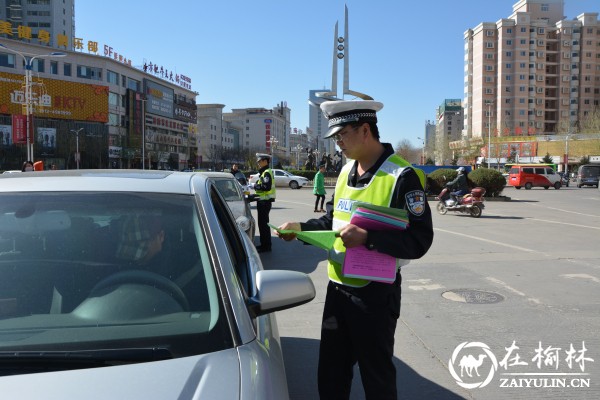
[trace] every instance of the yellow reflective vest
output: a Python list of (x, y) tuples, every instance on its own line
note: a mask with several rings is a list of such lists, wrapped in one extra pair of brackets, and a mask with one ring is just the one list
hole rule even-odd
[[(348, 176), (355, 162), (349, 162), (343, 167), (336, 184), (334, 199), (333, 223), (332, 230), (337, 231), (350, 222), (352, 205), (355, 202), (362, 202), (389, 207), (399, 177), (405, 168), (412, 168), (410, 164), (395, 154), (387, 158), (378, 170), (371, 181), (365, 187), (348, 187)], [(360, 287), (367, 285), (370, 281), (356, 278), (344, 277), (342, 273), (342, 268), (345, 252), (345, 247), (341, 239), (337, 238), (328, 255), (328, 275), (330, 280), (347, 286)], [(423, 186), (425, 182), (425, 175), (421, 170), (415, 169)], [(408, 264), (409, 260), (397, 259), (397, 267)]]

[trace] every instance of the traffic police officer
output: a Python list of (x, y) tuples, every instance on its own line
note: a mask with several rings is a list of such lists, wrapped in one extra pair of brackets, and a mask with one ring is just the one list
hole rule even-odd
[[(367, 399), (397, 399), (396, 372), (393, 361), (394, 335), (400, 312), (401, 283), (400, 268), (412, 259), (418, 259), (428, 251), (433, 239), (431, 212), (424, 191), (425, 175), (394, 153), (391, 143), (380, 143), (377, 123), (377, 112), (384, 106), (379, 101), (325, 101), (320, 107), (329, 121), (329, 130), (324, 138), (334, 138), (338, 146), (350, 162), (343, 167), (338, 178), (332, 201), (327, 202), (327, 214), (318, 219), (312, 219), (304, 223), (290, 222), (282, 224), (279, 228), (285, 230), (334, 230), (340, 233), (328, 255), (328, 271), (329, 281), (322, 320), (318, 373), (319, 392), (321, 399), (349, 399), (354, 365), (358, 362)], [(396, 279), (392, 284), (347, 277), (342, 272), (345, 249), (360, 246), (395, 257), (398, 268)], [(409, 223), (406, 230), (367, 231), (351, 223), (348, 204), (357, 201), (407, 210)], [(295, 234), (278, 234), (285, 240), (293, 240)]]
[(260, 244), (257, 248), (258, 252), (270, 252), (272, 246), (270, 229), (268, 225), (269, 221), (269, 215), (272, 205), (276, 197), (276, 191), (273, 172), (269, 167), (270, 154), (258, 153), (256, 155), (259, 168), (259, 178), (254, 187), (257, 197), (257, 204), (258, 224), (260, 239)]

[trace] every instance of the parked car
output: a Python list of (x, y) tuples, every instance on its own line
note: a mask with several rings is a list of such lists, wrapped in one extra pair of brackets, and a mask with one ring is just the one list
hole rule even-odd
[[(288, 186), (293, 189), (299, 189), (307, 185), (310, 182), (307, 178), (295, 175), (283, 170), (279, 169), (273, 169), (274, 177), (275, 182), (276, 186)], [(254, 174), (250, 176), (250, 183), (255, 184), (258, 180), (260, 174)]]
[(577, 187), (580, 188), (583, 186), (594, 186), (599, 187), (600, 175), (600, 164), (587, 164), (579, 167), (576, 179)]
[(215, 177), (200, 173), (127, 170), (74, 170), (0, 175), (0, 343), (0, 392), (4, 398), (117, 399), (288, 399), (288, 393), (281, 346), (274, 312), (310, 302), (316, 294), (310, 276), (296, 271), (264, 270), (251, 239), (237, 227), (232, 213), (219, 191)]
[(250, 192), (247, 186), (242, 186), (239, 182), (231, 173), (223, 172), (204, 172), (203, 174), (207, 176), (215, 182), (217, 188), (230, 207), (238, 225), (241, 229), (247, 233), (252, 241), (255, 235), (255, 230), (256, 224), (249, 205), (249, 198)]

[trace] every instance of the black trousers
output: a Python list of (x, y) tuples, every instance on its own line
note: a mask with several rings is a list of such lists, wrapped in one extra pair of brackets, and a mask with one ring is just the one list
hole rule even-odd
[(268, 225), (269, 221), (269, 214), (272, 206), (272, 202), (267, 200), (258, 200), (257, 203), (257, 208), (258, 224), (260, 239), (260, 246), (264, 248), (271, 248), (271, 231)]
[[(316, 194), (315, 206), (314, 210), (323, 210), (324, 203), (325, 199), (325, 195), (322, 195)], [(318, 205), (320, 199), (320, 208), (318, 208)]]
[(322, 324), (318, 371), (318, 384), (320, 399), (334, 399), (349, 400), (353, 375), (353, 366), (358, 362), (366, 399), (397, 399), (396, 370), (393, 361), (394, 336), (397, 322), (400, 314), (401, 285), (401, 277), (399, 273), (396, 282), (392, 284), (373, 282), (362, 288), (353, 288), (329, 282), (324, 308)]

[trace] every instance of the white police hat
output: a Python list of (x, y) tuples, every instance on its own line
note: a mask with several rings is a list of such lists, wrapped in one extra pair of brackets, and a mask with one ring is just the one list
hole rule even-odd
[(322, 103), (320, 107), (325, 117), (329, 120), (328, 127), (328, 131), (323, 138), (328, 138), (334, 135), (342, 129), (346, 124), (354, 122), (371, 122), (376, 123), (377, 119), (376, 112), (383, 108), (383, 103), (371, 100), (340, 101), (327, 101)]
[(271, 156), (269, 154), (263, 153), (256, 153), (256, 158), (257, 162), (263, 160), (263, 159), (270, 160)]

